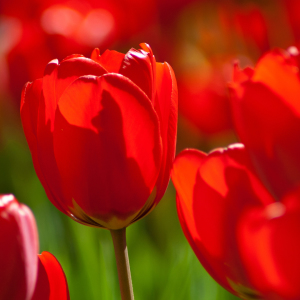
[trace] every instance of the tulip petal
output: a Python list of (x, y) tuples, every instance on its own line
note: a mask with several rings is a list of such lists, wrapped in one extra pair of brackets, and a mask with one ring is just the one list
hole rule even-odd
[[(184, 233), (192, 248), (203, 266), (216, 281), (224, 287), (226, 287), (229, 291), (234, 292), (228, 283), (226, 279), (220, 263), (216, 262), (213, 256), (211, 256), (206, 249), (205, 242), (198, 232), (196, 223), (201, 217), (193, 213), (194, 201), (197, 201), (194, 197), (194, 191), (196, 184), (196, 180), (199, 173), (199, 168), (204, 162), (206, 158), (206, 154), (195, 150), (185, 150), (177, 156), (174, 162), (173, 169), (171, 173), (171, 177), (176, 190), (176, 197), (178, 216)], [(211, 231), (211, 236), (216, 238), (217, 242), (220, 235), (214, 236)], [(213, 228), (217, 227), (215, 224)]]
[(47, 65), (44, 72), (43, 83), (43, 98), (40, 102), (42, 107), (42, 100), (44, 100), (43, 102), (44, 106), (41, 110), (41, 114), (39, 122), (43, 122), (42, 123), (41, 125), (45, 126), (46, 124), (50, 122), (51, 130), (52, 132), (53, 130), (55, 113), (57, 105), (56, 92), (56, 85), (57, 75), (59, 63), (57, 59), (50, 61)]
[(24, 205), (20, 205), (12, 195), (2, 195), (0, 198), (0, 236), (2, 244), (0, 252), (1, 252), (0, 267), (0, 299), (7, 299), (16, 300), (21, 299), (30, 300), (34, 290), (37, 274), (37, 266), (38, 236), (34, 217), (30, 210)]
[[(21, 118), (24, 131), (31, 153), (34, 166), (36, 172), (38, 177), (45, 189), (46, 193), (49, 198), (53, 203), (60, 211), (64, 211), (59, 203), (55, 201), (41, 168), (40, 161), (40, 151), (38, 143), (38, 137), (40, 134), (40, 129), (38, 125), (40, 117), (39, 115), (44, 102), (43, 100), (42, 87), (43, 82), (41, 78), (31, 83), (27, 83), (24, 87), (22, 92), (21, 103)], [(49, 165), (52, 167), (53, 163)], [(45, 148), (49, 149), (48, 147)]]
[(92, 75), (99, 76), (108, 72), (100, 65), (94, 61), (90, 59), (84, 57), (78, 56), (71, 56), (67, 59), (64, 59), (59, 65), (58, 60), (54, 60), (49, 63), (46, 68), (43, 79), (43, 92), (45, 100), (45, 125), (50, 119), (51, 125), (51, 130), (53, 130), (53, 119), (55, 115), (55, 111), (60, 97), (64, 90), (75, 80), (81, 76), (86, 75)]
[(124, 54), (113, 50), (107, 50), (101, 55), (100, 56), (100, 52), (98, 48), (97, 48), (93, 50), (91, 57), (91, 59), (95, 61), (101, 65), (107, 72), (112, 73), (119, 73), (120, 70), (125, 56)]
[(258, 63), (253, 74), (252, 79), (254, 82), (258, 82), (262, 83), (268, 87), (277, 95), (293, 110), (296, 115), (300, 116), (300, 104), (298, 96), (300, 93), (300, 88), (299, 71), (298, 67), (293, 59), (286, 52), (275, 49), (263, 57)]
[(265, 55), (259, 62), (256, 67), (253, 74), (243, 81), (239, 80), (235, 82), (231, 85), (231, 104), (235, 126), (240, 139), (245, 145), (252, 157), (254, 164), (261, 179), (264, 183), (272, 192), (278, 201), (292, 188), (297, 187), (300, 181), (300, 144), (295, 142), (295, 136), (297, 136), (300, 129), (300, 105), (298, 99), (300, 92), (300, 84), (298, 68), (296, 66), (295, 60), (286, 53), (275, 50)]
[(299, 278), (300, 260), (299, 254), (300, 248), (300, 241), (296, 237), (300, 231), (300, 214), (299, 189), (294, 193), (289, 195), (281, 202), (275, 202), (267, 206), (250, 210), (244, 216), (239, 227), (239, 241), (244, 261), (247, 268), (247, 272), (251, 280), (259, 289), (264, 295), (263, 299), (280, 299), (289, 300), (298, 299), (300, 292)]
[(43, 184), (45, 182), (38, 162), (37, 145), (37, 133), (38, 113), (40, 100), (42, 96), (42, 78), (31, 83), (28, 82), (24, 87), (22, 91), (21, 100), (21, 106), (20, 111), (23, 128), (27, 142), (29, 146), (31, 153), (33, 162), (37, 175)]
[(240, 99), (238, 96), (232, 97), (232, 109), (238, 134), (241, 140), (245, 145), (250, 153), (254, 163), (261, 178), (267, 187), (272, 191), (274, 196), (279, 200), (290, 189), (297, 185), (300, 180), (300, 143), (295, 143), (294, 139), (300, 129), (300, 120), (289, 107), (285, 105), (281, 98), (276, 95), (267, 87), (260, 83), (246, 82), (243, 87), (243, 95)]
[(121, 69), (120, 69), (119, 73), (130, 79), (132, 81), (148, 96), (151, 101), (154, 101), (154, 97), (153, 90), (155, 88), (154, 84), (153, 75), (153, 70), (152, 61), (150, 57), (150, 53), (146, 52), (143, 50), (136, 50), (132, 48), (131, 50), (127, 52), (124, 58)]
[(159, 116), (161, 137), (162, 137), (163, 150), (162, 163), (158, 179), (156, 184), (157, 190), (156, 196), (150, 204), (136, 216), (136, 219), (143, 217), (152, 211), (160, 201), (166, 190), (170, 179), (170, 174), (175, 154), (176, 146), (177, 125), (178, 113), (178, 93), (175, 75), (171, 67), (168, 63), (156, 63), (156, 91), (155, 110)]
[(155, 109), (159, 117), (160, 123), (160, 128), (163, 146), (163, 158), (162, 160), (164, 163), (161, 168), (157, 184), (158, 190), (159, 191), (156, 200), (157, 204), (165, 192), (170, 178), (170, 174), (175, 154), (177, 129), (178, 109), (178, 93), (175, 75), (172, 69), (168, 63), (156, 63), (156, 93)]
[[(56, 116), (54, 135), (54, 146), (55, 156), (65, 191), (65, 199), (68, 199), (68, 205), (74, 208), (74, 202), (88, 215), (99, 221), (99, 225), (116, 226), (127, 226), (146, 202), (152, 191), (156, 182), (161, 162), (161, 144), (158, 119), (150, 101), (140, 89), (124, 76), (116, 74), (108, 74), (100, 77), (85, 76), (76, 80), (66, 89), (59, 102), (59, 111)], [(112, 216), (116, 217), (120, 222), (112, 220)]]
[[(273, 199), (255, 177), (246, 167), (249, 162), (244, 148), (240, 145), (235, 145), (225, 149), (216, 150), (207, 156), (202, 152), (187, 150), (179, 154), (175, 160), (171, 176), (177, 192), (177, 205), (179, 217), (184, 232), (199, 260), (216, 281), (233, 293), (233, 283), (253, 291), (253, 286), (250, 285), (241, 262), (239, 250), (236, 240), (236, 227), (240, 219), (250, 206), (260, 207), (265, 203), (272, 203)], [(235, 294), (240, 295), (242, 291), (234, 291)]]
[(39, 260), (38, 271), (38, 277), (34, 294), (31, 300), (68, 300), (70, 299), (67, 281), (63, 270), (60, 264), (57, 260), (51, 253), (47, 252), (42, 252), (42, 254), (38, 255)]
[[(20, 109), (23, 126), (26, 137), (30, 146), (35, 145), (36, 147), (37, 128), (38, 112), (39, 104), (42, 94), (42, 80), (40, 79), (32, 83), (28, 82), (24, 87), (22, 91), (21, 100), (21, 105)], [(36, 149), (30, 149), (34, 151)]]
[[(154, 83), (156, 82), (156, 60), (152, 50), (149, 44), (145, 43), (141, 43), (140, 46), (143, 49), (139, 51), (143, 51), (146, 52), (150, 60), (152, 68), (152, 82)], [(152, 90), (152, 101), (155, 101), (156, 93), (156, 88), (155, 84), (153, 85)], [(154, 104), (155, 106), (155, 103)]]
[(107, 72), (105, 69), (97, 63), (89, 59), (75, 55), (65, 59), (59, 65), (57, 60), (51, 61), (46, 67), (43, 79), (43, 96), (40, 100), (39, 108), (38, 129), (38, 164), (40, 170), (48, 170), (45, 172), (40, 177), (48, 197), (55, 206), (62, 212), (68, 213), (67, 207), (58, 200), (63, 198), (60, 183), (60, 181), (56, 179), (60, 177), (53, 151), (53, 139), (52, 132), (54, 128), (54, 119), (58, 101), (61, 94), (65, 88), (81, 75), (91, 74), (92, 75), (101, 75)]

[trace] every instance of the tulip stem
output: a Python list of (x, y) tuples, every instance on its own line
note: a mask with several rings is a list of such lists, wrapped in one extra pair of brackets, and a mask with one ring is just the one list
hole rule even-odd
[(128, 252), (126, 241), (126, 227), (121, 229), (115, 230), (110, 230), (114, 246), (117, 267), (118, 273), (119, 282), (121, 297), (122, 300), (134, 300), (134, 296), (133, 291), (131, 276), (129, 261)]

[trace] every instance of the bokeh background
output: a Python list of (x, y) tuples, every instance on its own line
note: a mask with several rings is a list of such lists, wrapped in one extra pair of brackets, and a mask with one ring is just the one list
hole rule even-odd
[[(72, 300), (93, 299), (120, 299), (116, 266), (111, 238), (108, 231), (86, 227), (75, 222), (54, 208), (48, 199), (35, 173), (21, 124), (19, 110), (21, 90), (26, 82), (42, 77), (46, 63), (55, 58), (61, 60), (70, 54), (79, 53), (88, 56), (96, 46), (102, 54), (107, 48), (126, 53), (131, 47), (138, 48), (139, 43), (146, 42), (150, 44), (158, 61), (168, 61), (174, 69), (179, 87), (179, 116), (177, 152), (188, 147), (209, 151), (236, 141), (231, 122), (230, 109), (228, 101), (227, 82), (231, 80), (233, 63), (238, 60), (241, 66), (253, 65), (264, 52), (275, 47), (286, 48), (300, 43), (300, 0), (262, 0), (258, 1), (242, 0), (205, 1), (195, 0), (89, 0), (82, 1), (45, 0), (2, 0), (0, 6), (0, 193), (13, 193), (19, 201), (28, 205), (33, 211), (37, 221), (40, 241), (40, 252), (49, 251), (55, 255), (65, 270)], [(215, 283), (201, 266), (182, 233), (176, 211), (175, 190), (170, 182), (167, 192), (156, 209), (150, 215), (127, 228), (127, 236), (133, 283), (136, 299), (180, 300), (199, 299), (204, 300), (237, 299)]]

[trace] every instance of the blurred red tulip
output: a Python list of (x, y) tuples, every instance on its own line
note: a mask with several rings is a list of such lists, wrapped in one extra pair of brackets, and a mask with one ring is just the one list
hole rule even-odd
[(180, 222), (185, 235), (199, 260), (214, 279), (229, 291), (243, 299), (291, 300), (300, 299), (300, 287), (299, 283), (300, 269), (299, 253), (300, 249), (300, 242), (297, 237), (300, 232), (300, 213), (299, 190), (286, 196), (277, 202), (254, 174), (252, 170), (252, 166), (243, 144), (236, 144), (224, 149), (218, 149), (207, 155), (197, 150), (186, 150), (179, 154), (175, 160), (172, 172), (172, 179), (177, 192), (177, 208)]
[[(151, 26), (157, 20), (157, 13), (156, 2), (151, 0), (142, 1), (134, 0), (105, 0), (101, 1), (91, 0), (79, 1), (49, 0), (44, 1), (38, 0), (32, 0), (25, 2), (18, 0), (0, 2), (0, 64), (1, 68), (0, 76), (8, 79), (8, 87), (9, 91), (19, 103), (19, 95), (25, 82), (43, 76), (44, 65), (53, 57), (63, 58), (70, 53), (82, 53), (87, 55), (96, 47), (106, 48), (113, 43), (126, 41)], [(10, 43), (9, 48), (2, 46)]]
[(291, 27), (294, 38), (296, 43), (299, 43), (300, 41), (300, 2), (297, 0), (281, 0), (282, 5), (286, 10), (286, 14), (289, 24)]
[(222, 69), (226, 64), (217, 67), (212, 65), (206, 66), (199, 66), (199, 70), (194, 68), (183, 72), (179, 75), (178, 83), (179, 99), (179, 112), (188, 120), (199, 129), (198, 130), (207, 135), (215, 134), (228, 131), (232, 128), (230, 110), (230, 106), (227, 88), (227, 82)]
[(0, 234), (1, 243), (0, 276), (0, 299), (21, 300), (31, 300), (35, 299), (46, 300), (69, 300), (69, 295), (67, 282), (62, 269), (60, 265), (52, 254), (44, 252), (40, 255), (38, 261), (38, 235), (34, 216), (28, 207), (17, 202), (13, 195), (0, 195), (0, 225), (1, 229)]
[(269, 42), (267, 21), (262, 11), (259, 6), (255, 5), (252, 3), (248, 3), (245, 7), (241, 6), (239, 7), (237, 6), (234, 13), (234, 23), (236, 32), (241, 35), (245, 42), (251, 50), (254, 47), (259, 49), (260, 53), (264, 53), (266, 51), (270, 48)]
[(297, 137), (300, 129), (300, 104), (299, 99), (300, 91), (299, 68), (299, 58), (297, 48), (290, 48), (290, 53), (278, 49), (269, 52), (260, 59), (254, 70), (247, 68), (242, 71), (236, 66), (233, 83), (231, 85), (231, 103), (234, 122), (236, 130), (240, 139), (245, 145), (250, 154), (258, 173), (265, 184), (277, 199), (281, 198), (293, 188), (298, 187), (300, 182), (300, 143)]
[(122, 228), (141, 218), (151, 211), (161, 199), (168, 184), (175, 151), (177, 119), (177, 89), (175, 77), (172, 68), (166, 63), (157, 63), (149, 46), (141, 43), (142, 50), (131, 49), (127, 54), (107, 50), (100, 57), (98, 49), (94, 50), (91, 60), (79, 55), (69, 56), (59, 64), (57, 60), (51, 61), (46, 68), (44, 77), (26, 85), (22, 93), (21, 116), (24, 130), (31, 152), (36, 172), (50, 200), (58, 209), (78, 222), (86, 225), (116, 229)]
[(160, 0), (156, 2), (161, 20), (161, 22), (165, 23), (169, 23), (172, 24), (172, 21), (177, 18), (179, 14), (183, 11), (185, 7), (190, 5), (194, 2), (202, 2), (202, 0)]

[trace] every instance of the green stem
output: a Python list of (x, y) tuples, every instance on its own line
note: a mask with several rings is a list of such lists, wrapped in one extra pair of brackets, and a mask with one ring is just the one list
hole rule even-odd
[(118, 273), (121, 297), (122, 300), (134, 300), (131, 276), (130, 269), (126, 239), (126, 228), (115, 230), (110, 230), (114, 246), (115, 253)]

